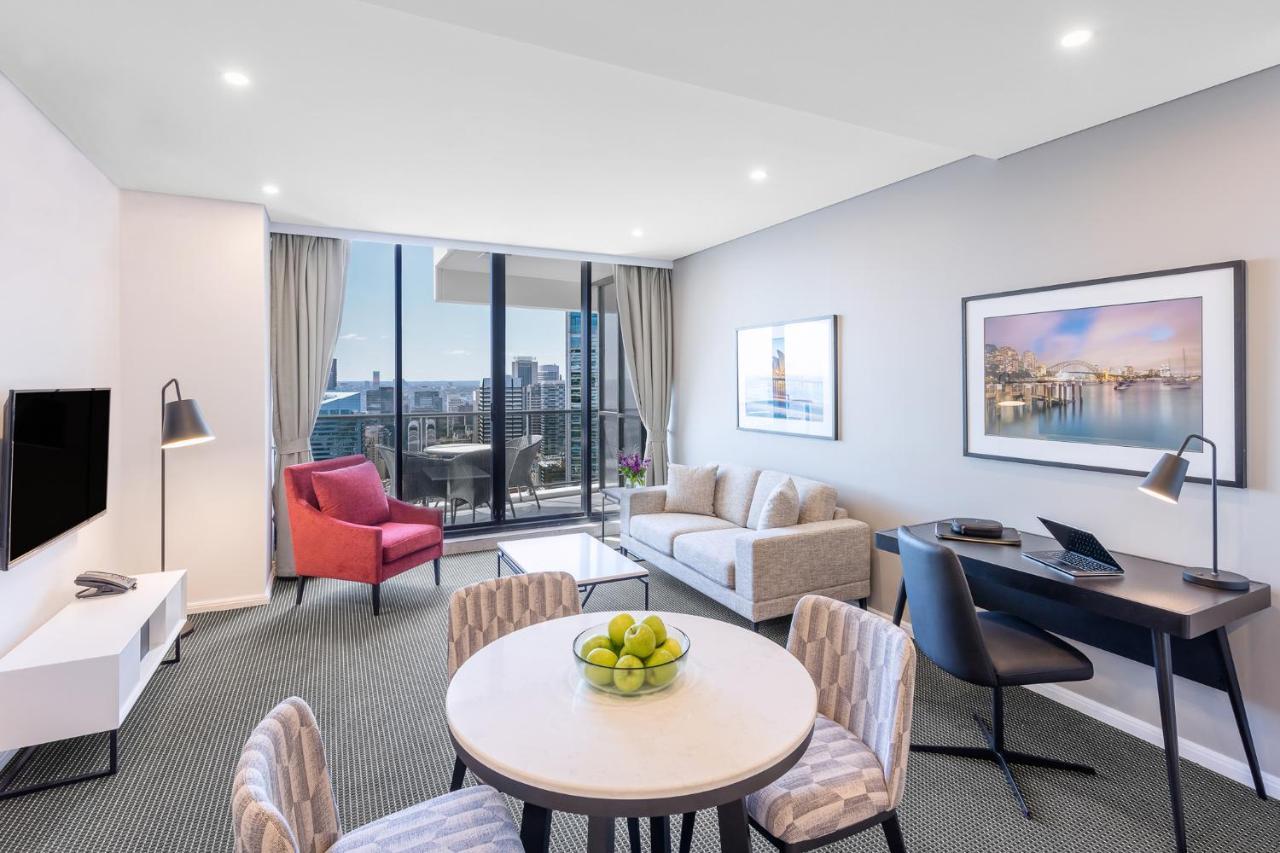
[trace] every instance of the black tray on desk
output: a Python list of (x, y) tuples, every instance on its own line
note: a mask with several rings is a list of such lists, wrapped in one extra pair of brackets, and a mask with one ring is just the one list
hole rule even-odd
[(992, 538), (960, 535), (952, 532), (950, 520), (936, 522), (935, 527), (935, 536), (940, 539), (989, 544), (1019, 546), (1022, 541), (1018, 530), (1011, 527), (1004, 527), (1000, 538)]

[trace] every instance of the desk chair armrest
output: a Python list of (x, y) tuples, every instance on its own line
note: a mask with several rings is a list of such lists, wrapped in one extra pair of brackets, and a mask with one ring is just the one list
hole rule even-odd
[(863, 522), (848, 518), (749, 532), (738, 538), (736, 544), (736, 592), (753, 601), (767, 601), (790, 595), (796, 595), (870, 579), (871, 528)]

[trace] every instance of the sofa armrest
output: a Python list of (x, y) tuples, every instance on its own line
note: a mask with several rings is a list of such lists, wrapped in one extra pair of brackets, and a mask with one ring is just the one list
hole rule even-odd
[(666, 486), (649, 486), (622, 490), (620, 496), (620, 531), (622, 535), (628, 535), (631, 516), (645, 514), (660, 513), (665, 510), (666, 496)]
[(870, 579), (871, 528), (863, 522), (846, 518), (750, 532), (738, 538), (736, 544), (736, 574), (735, 591), (752, 601), (767, 601), (790, 595), (799, 595), (831, 587)]
[(442, 510), (435, 508), (419, 506), (388, 497), (388, 503), (390, 511), (390, 521), (400, 523), (424, 524), (444, 528), (444, 516)]
[(335, 578), (371, 583), (376, 583), (382, 555), (382, 532), (381, 528), (353, 524), (328, 516), (306, 503), (295, 500), (289, 508), (297, 574), (304, 576)]

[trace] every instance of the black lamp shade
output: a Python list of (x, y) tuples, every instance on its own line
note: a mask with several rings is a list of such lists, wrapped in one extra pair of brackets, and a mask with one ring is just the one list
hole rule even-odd
[(1168, 453), (1164, 453), (1139, 487), (1139, 490), (1153, 497), (1172, 503), (1177, 503), (1184, 482), (1189, 468), (1189, 460), (1181, 456)]
[(170, 449), (197, 444), (213, 440), (215, 436), (205, 420), (198, 404), (194, 399), (178, 399), (165, 404), (163, 411), (162, 440), (161, 445), (163, 449)]

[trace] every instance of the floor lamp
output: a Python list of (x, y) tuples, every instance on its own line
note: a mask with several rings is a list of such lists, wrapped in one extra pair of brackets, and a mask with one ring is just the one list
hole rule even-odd
[[(212, 441), (215, 437), (204, 418), (198, 403), (193, 399), (183, 399), (178, 381), (175, 377), (162, 386), (161, 489), (161, 571), (166, 571), (166, 456), (168, 450)], [(177, 399), (166, 402), (167, 392), (170, 386), (174, 388)], [(189, 626), (182, 631), (182, 636), (189, 636), (193, 629)]]

